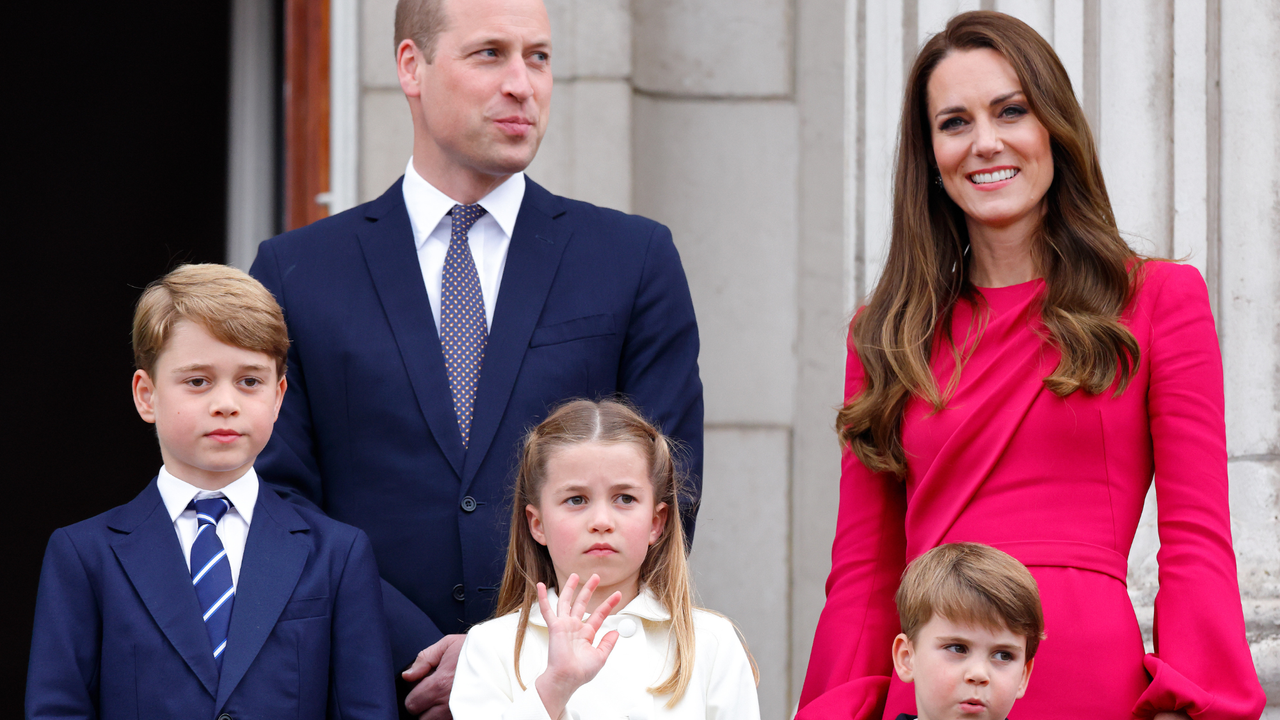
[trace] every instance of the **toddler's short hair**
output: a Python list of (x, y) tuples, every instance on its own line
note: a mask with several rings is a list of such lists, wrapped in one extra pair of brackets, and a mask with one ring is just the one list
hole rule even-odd
[(918, 631), (936, 614), (956, 623), (967, 623), (995, 629), (1005, 628), (1026, 638), (1026, 660), (1031, 662), (1044, 635), (1044, 619), (1036, 582), (1025, 566), (1008, 554), (987, 545), (976, 543), (955, 543), (938, 546), (913, 561), (907, 568), (895, 597), (903, 633), (914, 642)]
[(269, 291), (258, 281), (240, 270), (220, 264), (190, 264), (180, 266), (147, 286), (136, 305), (132, 331), (132, 343), (136, 367), (151, 375), (175, 323), (186, 320), (199, 325), (221, 342), (247, 350), (264, 353), (276, 362), (277, 377), (284, 377), (289, 343), (288, 334), (282, 310)]

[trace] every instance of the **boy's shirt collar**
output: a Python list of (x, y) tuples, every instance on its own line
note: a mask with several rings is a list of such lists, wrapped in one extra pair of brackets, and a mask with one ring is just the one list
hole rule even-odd
[(193, 500), (222, 495), (228, 499), (234, 508), (243, 518), (246, 525), (251, 525), (253, 513), (259, 491), (259, 479), (252, 467), (241, 477), (219, 490), (207, 491), (192, 485), (172, 475), (162, 466), (157, 477), (157, 486), (172, 522), (175, 522)]

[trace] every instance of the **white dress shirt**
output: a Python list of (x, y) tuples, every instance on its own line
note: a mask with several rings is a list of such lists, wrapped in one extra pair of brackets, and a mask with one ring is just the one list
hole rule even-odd
[[(620, 636), (599, 674), (576, 691), (567, 703), (564, 719), (575, 720), (703, 720), (710, 718), (759, 720), (757, 688), (746, 652), (730, 621), (716, 613), (694, 610), (695, 652), (692, 678), (682, 699), (671, 709), (666, 704), (670, 696), (655, 696), (646, 690), (665, 681), (672, 671), (670, 648), (670, 615), (657, 599), (645, 588), (634, 600), (605, 619), (595, 642), (614, 629)], [(520, 659), (522, 689), (514, 673), (514, 640), (520, 614), (514, 613), (471, 627), (461, 649), (450, 698), (450, 711), (456, 720), (551, 720), (533, 683), (546, 670), (549, 642), (546, 624), (536, 603), (532, 609)], [(548, 592), (552, 606), (556, 603), (554, 590)]]
[[(487, 211), (473, 225), (468, 234), (468, 243), (475, 262), (484, 303), (487, 327), (491, 328), (497, 296), (501, 282), (510, 241), (525, 191), (525, 177), (523, 173), (515, 173), (477, 203)], [(452, 220), (448, 214), (457, 202), (430, 184), (416, 172), (411, 156), (405, 172), (402, 190), (411, 225), (420, 265), (436, 327), (440, 327), (441, 290), (443, 267), (451, 236)]]
[(189, 571), (190, 555), (198, 527), (195, 510), (187, 507), (193, 500), (225, 496), (233, 504), (215, 528), (226, 552), (230, 567), (233, 586), (237, 584), (247, 536), (259, 490), (259, 480), (252, 468), (243, 476), (217, 491), (206, 491), (175, 477), (162, 466), (157, 477), (157, 486), (178, 536)]

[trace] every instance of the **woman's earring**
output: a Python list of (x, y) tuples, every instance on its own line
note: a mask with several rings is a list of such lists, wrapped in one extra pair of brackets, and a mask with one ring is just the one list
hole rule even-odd
[(935, 170), (934, 177), (934, 182), (936, 186), (940, 189), (944, 189), (944, 184), (939, 171)]

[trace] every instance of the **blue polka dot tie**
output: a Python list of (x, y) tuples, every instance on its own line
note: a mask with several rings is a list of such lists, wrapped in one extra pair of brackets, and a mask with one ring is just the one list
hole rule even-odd
[(487, 211), (478, 205), (455, 205), (451, 211), (452, 222), (451, 237), (443, 266), (441, 304), (441, 342), (455, 410), (464, 448), (468, 445), (474, 401), (487, 335), (485, 307), (475, 262), (468, 243), (467, 235), (470, 228)]
[(235, 593), (229, 564), (224, 547), (216, 532), (217, 524), (231, 507), (230, 502), (223, 497), (195, 499), (192, 504), (197, 512), (198, 530), (191, 549), (190, 564), (192, 578), (217, 667), (221, 671), (222, 659), (227, 642), (229, 624)]

